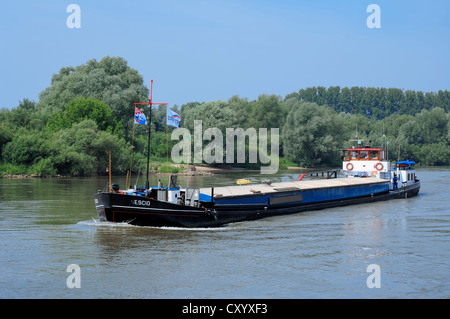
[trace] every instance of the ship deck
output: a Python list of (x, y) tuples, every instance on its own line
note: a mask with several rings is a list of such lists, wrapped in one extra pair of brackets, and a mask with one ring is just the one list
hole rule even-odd
[[(390, 182), (387, 180), (369, 177), (370, 178), (343, 178), (319, 180), (311, 180), (301, 181), (283, 182), (268, 184), (255, 184), (239, 185), (214, 187), (214, 197), (242, 196), (249, 195), (285, 192), (300, 190), (316, 189), (333, 188), (354, 186), (384, 183)], [(211, 195), (211, 188), (201, 188), (199, 192), (207, 195)]]

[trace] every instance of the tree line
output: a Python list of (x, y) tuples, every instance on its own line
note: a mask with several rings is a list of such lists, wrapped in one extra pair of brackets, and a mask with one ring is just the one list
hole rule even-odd
[(280, 128), (280, 152), (282, 157), (289, 162), (303, 167), (324, 166), (340, 166), (341, 159), (339, 149), (352, 147), (355, 139), (363, 140), (375, 147), (387, 147), (391, 160), (403, 159), (404, 156), (410, 156), (420, 164), (425, 166), (444, 165), (450, 165), (450, 113), (440, 107), (424, 108), (419, 112), (413, 115), (396, 112), (384, 117), (380, 120), (363, 114), (346, 112), (338, 112), (330, 106), (306, 101), (295, 94), (289, 94), (284, 99), (275, 95), (260, 95), (257, 100), (249, 101), (245, 98), (234, 96), (227, 101), (215, 101), (203, 103), (189, 103), (181, 107), (183, 126), (193, 131), (193, 119), (202, 120), (204, 129), (210, 127), (217, 127), (225, 134), (225, 127), (257, 128)]
[[(339, 149), (352, 146), (350, 140), (355, 138), (372, 140), (372, 146), (387, 146), (392, 160), (397, 160), (398, 154), (410, 156), (421, 165), (450, 165), (450, 97), (448, 91), (424, 92), (388, 88), (338, 87), (309, 87), (284, 96), (262, 94), (255, 100), (234, 96), (225, 101), (191, 102), (171, 108), (181, 115), (181, 126), (194, 132), (194, 120), (202, 120), (203, 128), (219, 128), (225, 136), (225, 128), (280, 128), (280, 155), (285, 165), (298, 165), (306, 167), (340, 165)], [(105, 174), (108, 166), (108, 151), (112, 152), (113, 174), (124, 174), (129, 170), (132, 157), (134, 172), (142, 171), (145, 166), (147, 147), (147, 125), (133, 125), (134, 103), (148, 101), (149, 91), (138, 71), (130, 67), (125, 59), (118, 57), (104, 57), (101, 61), (91, 60), (80, 66), (63, 68), (51, 77), (50, 86), (42, 91), (37, 102), (24, 99), (14, 109), (0, 109), (0, 175), (14, 174), (61, 175), (83, 176)], [(166, 127), (165, 106), (152, 109), (152, 128), (151, 157), (156, 158), (166, 158), (168, 152), (177, 141), (171, 141), (170, 135), (174, 128)], [(259, 164), (245, 164), (238, 165), (254, 168)]]
[(332, 108), (338, 113), (343, 112), (353, 114), (361, 114), (371, 118), (381, 120), (393, 114), (398, 114), (415, 115), (421, 112), (423, 109), (430, 110), (437, 107), (442, 109), (446, 112), (450, 112), (450, 91), (446, 90), (440, 90), (437, 92), (426, 92), (410, 90), (404, 90), (396, 88), (352, 87), (346, 87), (334, 86), (327, 88), (319, 86), (301, 89), (286, 96), (287, 99), (293, 97), (301, 101), (317, 103), (319, 105), (326, 105)]

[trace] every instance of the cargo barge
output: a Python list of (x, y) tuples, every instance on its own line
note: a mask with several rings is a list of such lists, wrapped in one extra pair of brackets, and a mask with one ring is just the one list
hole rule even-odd
[[(147, 178), (145, 187), (121, 190), (119, 185), (111, 183), (110, 175), (108, 191), (99, 191), (94, 196), (96, 208), (100, 221), (104, 221), (142, 226), (207, 227), (216, 227), (235, 222), (259, 219), (269, 217), (340, 206), (416, 196), (420, 189), (420, 182), (417, 178), (414, 167), (415, 163), (409, 159), (391, 164), (387, 159), (386, 150), (367, 146), (342, 150), (342, 178), (337, 178), (320, 180), (304, 180), (300, 177), (297, 181), (274, 183), (269, 181), (254, 185), (249, 180), (241, 179), (235, 182), (239, 185), (211, 188), (187, 188), (178, 186), (176, 175), (172, 175), (167, 186), (149, 186), (149, 152), (147, 156)], [(151, 124), (151, 105), (164, 103), (152, 103), (151, 92), (149, 103), (136, 103), (149, 105), (149, 115)], [(148, 134), (148, 150), (150, 150), (150, 128)]]
[(301, 180), (290, 182), (272, 183), (268, 181), (260, 184), (242, 183), (230, 186), (211, 188), (183, 188), (178, 185), (176, 175), (172, 175), (167, 186), (146, 187), (122, 190), (115, 183), (109, 191), (99, 191), (95, 196), (95, 204), (100, 221), (118, 222), (141, 226), (208, 227), (216, 227), (235, 222), (259, 219), (271, 216), (277, 216), (346, 205), (367, 203), (385, 200), (414, 197), (419, 193), (420, 183), (414, 167), (415, 163), (409, 159), (397, 162), (391, 166), (390, 162), (385, 159), (385, 149), (363, 147), (343, 150), (343, 163), (341, 175), (345, 177), (314, 180)]

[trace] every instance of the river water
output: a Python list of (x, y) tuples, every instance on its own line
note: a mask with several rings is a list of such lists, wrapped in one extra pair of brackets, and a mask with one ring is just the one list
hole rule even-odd
[[(0, 298), (154, 298), (158, 299), (237, 298), (291, 299), (310, 298), (450, 298), (450, 168), (417, 170), (422, 184), (420, 195), (414, 198), (328, 209), (254, 221), (237, 223), (215, 229), (152, 228), (98, 222), (92, 195), (99, 189), (106, 188), (107, 178), (0, 179)], [(232, 184), (236, 178), (252, 177), (255, 181), (269, 178), (256, 172), (237, 172), (206, 177), (179, 177), (179, 184), (203, 187)], [(299, 172), (288, 171), (269, 176), (274, 181), (296, 180)], [(71, 283), (79, 282), (80, 288), (68, 288), (68, 277), (78, 275)], [(68, 265), (78, 265), (79, 272), (68, 272)], [(125, 177), (113, 178), (113, 182), (125, 184)]]

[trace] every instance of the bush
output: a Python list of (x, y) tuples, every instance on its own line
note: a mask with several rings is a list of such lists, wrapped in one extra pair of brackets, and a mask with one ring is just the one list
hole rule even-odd
[(57, 133), (58, 138), (53, 141), (52, 147), (54, 151), (52, 158), (55, 167), (60, 174), (67, 174), (79, 176), (84, 175), (88, 175), (105, 174), (109, 163), (109, 151), (111, 151), (113, 167), (112, 173), (125, 173), (129, 164), (130, 147), (124, 140), (111, 133), (99, 130), (96, 123), (91, 120), (85, 120), (67, 129), (62, 130)]
[(442, 166), (446, 166), (450, 165), (450, 149), (447, 143), (436, 143), (434, 144), (423, 145), (420, 149), (418, 153), (419, 153), (420, 164), (426, 166), (435, 166), (433, 165)]
[(23, 129), (15, 135), (13, 139), (4, 146), (2, 154), (5, 161), (12, 164), (29, 166), (35, 164), (41, 159), (47, 157), (49, 153), (48, 148), (45, 142), (47, 137), (45, 133), (34, 131), (28, 131)]
[(27, 166), (22, 164), (18, 165), (16, 165), (9, 163), (5, 163), (1, 165), (0, 166), (0, 175), (19, 175), (26, 174), (28, 173)]
[(52, 114), (50, 119), (46, 125), (55, 131), (66, 128), (70, 128), (75, 124), (88, 119), (93, 120), (97, 125), (100, 130), (104, 130), (110, 132), (118, 132), (121, 128), (121, 124), (116, 122), (112, 114), (110, 107), (98, 99), (90, 98), (86, 99), (82, 97), (70, 101), (62, 112)]
[(57, 174), (57, 172), (50, 158), (44, 158), (46, 159), (42, 159), (31, 167), (31, 171), (35, 174), (39, 176), (53, 176)]

